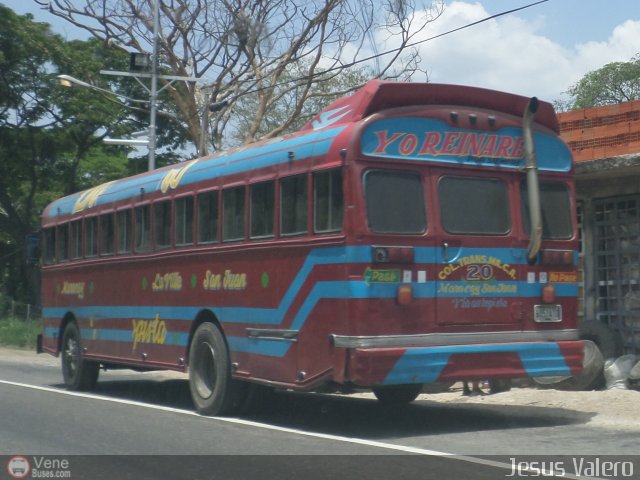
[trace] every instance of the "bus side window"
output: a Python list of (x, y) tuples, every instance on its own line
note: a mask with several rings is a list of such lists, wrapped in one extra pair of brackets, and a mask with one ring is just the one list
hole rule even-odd
[(280, 233), (283, 235), (290, 235), (303, 234), (307, 232), (307, 174), (280, 179)]
[(194, 211), (194, 200), (192, 196), (175, 199), (175, 217), (174, 221), (175, 229), (175, 240), (176, 246), (188, 246), (193, 244)]
[(135, 252), (145, 252), (149, 250), (151, 242), (150, 238), (151, 234), (150, 209), (150, 205), (144, 205), (135, 208)]
[(71, 259), (78, 259), (82, 257), (82, 224), (81, 220), (76, 220), (78, 221), (74, 221), (70, 224), (71, 228)]
[(171, 246), (171, 201), (164, 201), (153, 204), (154, 218), (154, 223), (155, 245), (157, 249), (165, 249)]
[(112, 255), (114, 252), (114, 223), (113, 214), (109, 213), (101, 216), (100, 219), (100, 234), (101, 238), (100, 247), (100, 253), (103, 255)]
[(223, 237), (223, 241), (228, 241), (241, 240), (245, 238), (245, 186), (241, 186), (223, 190), (223, 228), (222, 233)]
[(197, 199), (197, 238), (198, 244), (215, 243), (218, 239), (218, 219), (219, 213), (218, 190), (198, 194)]
[(85, 242), (84, 251), (86, 257), (93, 257), (97, 256), (98, 252), (98, 222), (97, 217), (89, 217), (85, 219)]
[(273, 237), (274, 233), (274, 217), (275, 195), (275, 181), (268, 181), (251, 185), (250, 190), (250, 221), (251, 229), (250, 234), (251, 238), (264, 238)]
[(55, 263), (56, 256), (55, 243), (56, 236), (55, 235), (55, 228), (46, 228), (43, 233), (43, 261), (45, 265), (49, 265)]
[(132, 230), (131, 221), (131, 210), (122, 210), (117, 212), (116, 216), (117, 230), (117, 234), (118, 238), (117, 243), (117, 252), (120, 254), (130, 253), (131, 251)]
[(57, 257), (58, 261), (64, 261), (69, 258), (68, 253), (69, 242), (68, 241), (68, 224), (64, 224), (57, 227)]
[(343, 213), (343, 202), (342, 173), (340, 169), (329, 170), (329, 171), (314, 173), (314, 232), (320, 233), (340, 231), (342, 229)]

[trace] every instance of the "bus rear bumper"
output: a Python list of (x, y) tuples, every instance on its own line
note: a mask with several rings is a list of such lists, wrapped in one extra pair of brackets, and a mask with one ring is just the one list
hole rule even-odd
[(537, 377), (544, 376), (569, 376), (578, 374), (582, 371), (584, 345), (582, 341), (559, 341), (553, 342), (511, 343), (398, 348), (356, 348), (348, 349), (347, 380), (353, 384), (361, 386), (409, 384), (419, 383), (423, 384), (477, 379)]

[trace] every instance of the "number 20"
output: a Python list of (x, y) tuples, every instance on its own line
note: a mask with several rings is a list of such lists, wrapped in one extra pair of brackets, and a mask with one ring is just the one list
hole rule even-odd
[(485, 264), (484, 265), (472, 264), (467, 267), (467, 275), (466, 277), (468, 281), (485, 281), (493, 279), (493, 269), (491, 265)]

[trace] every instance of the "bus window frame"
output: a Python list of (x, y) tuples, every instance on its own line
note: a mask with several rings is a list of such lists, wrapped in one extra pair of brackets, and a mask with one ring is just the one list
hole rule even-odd
[[(94, 214), (83, 217), (84, 234), (83, 251), (85, 259), (94, 259), (99, 257), (100, 253), (100, 230), (99, 213)], [(95, 253), (91, 254), (88, 243), (89, 241), (88, 227), (88, 223), (95, 221), (96, 226), (95, 231)]]
[[(302, 236), (310, 234), (310, 222), (309, 220), (313, 214), (312, 209), (312, 199), (310, 199), (310, 190), (312, 187), (311, 182), (312, 176), (310, 171), (306, 170), (301, 172), (293, 173), (279, 177), (277, 184), (278, 198), (278, 236), (281, 238), (286, 238)], [(293, 232), (283, 232), (283, 202), (283, 195), (282, 190), (283, 182), (298, 177), (305, 177), (305, 199), (305, 229)]]
[[(369, 233), (376, 236), (406, 236), (416, 238), (428, 235), (433, 221), (430, 217), (430, 208), (429, 204), (433, 201), (430, 191), (431, 187), (429, 180), (431, 174), (422, 168), (417, 168), (412, 165), (369, 165), (359, 173), (362, 203), (363, 220)], [(368, 207), (366, 187), (366, 176), (372, 172), (392, 172), (406, 174), (411, 174), (419, 177), (422, 188), (424, 223), (424, 227), (422, 231), (418, 232), (386, 232), (374, 230), (370, 224), (368, 212)]]
[[(312, 230), (314, 235), (323, 235), (340, 233), (344, 231), (345, 211), (345, 172), (341, 165), (311, 171), (311, 176), (312, 190), (311, 194), (312, 210)], [(321, 230), (316, 228), (317, 224), (317, 203), (316, 180), (317, 176), (324, 174), (328, 174), (329, 176), (333, 173), (340, 173), (340, 186), (342, 193), (342, 219), (340, 223), (340, 227), (336, 229)], [(330, 206), (328, 211), (331, 211)], [(332, 222), (328, 221), (329, 225)]]
[[(193, 192), (189, 192), (180, 195), (173, 198), (172, 217), (172, 229), (174, 248), (179, 249), (192, 247), (196, 245), (196, 238), (197, 232), (196, 228), (197, 216), (197, 193)], [(178, 202), (182, 201), (187, 199), (191, 199), (192, 216), (191, 223), (191, 243), (178, 243), (178, 234), (177, 230), (178, 226)]]
[[(248, 196), (249, 188), (246, 182), (240, 183), (231, 183), (220, 188), (220, 205), (219, 216), (220, 238), (222, 243), (230, 243), (247, 241), (248, 235), (248, 203), (249, 199)], [(241, 237), (225, 238), (225, 227), (224, 196), (225, 192), (232, 191), (241, 188), (243, 189), (243, 195), (238, 198), (243, 198), (243, 213), (242, 218), (243, 231)]]
[[(154, 200), (151, 204), (151, 251), (166, 251), (174, 248), (173, 227), (173, 200), (170, 198), (161, 198)], [(164, 229), (168, 230), (168, 243), (160, 245), (158, 242), (158, 230), (156, 210), (159, 205), (164, 205), (167, 204), (169, 209), (168, 212), (169, 225)]]
[(53, 265), (56, 263), (57, 245), (57, 230), (56, 225), (42, 228), (42, 261), (44, 266)]
[[(439, 225), (443, 233), (448, 236), (465, 237), (506, 237), (512, 235), (518, 214), (513, 211), (513, 182), (500, 176), (499, 172), (491, 171), (484, 172), (436, 169), (438, 170), (433, 170), (433, 178), (435, 186), (434, 192)], [(502, 184), (505, 188), (505, 206), (509, 224), (507, 230), (499, 233), (450, 231), (446, 227), (443, 218), (443, 202), (441, 202), (440, 187), (441, 181), (445, 178), (461, 178), (475, 180), (496, 180)]]
[[(98, 247), (98, 256), (103, 257), (111, 257), (116, 255), (116, 225), (115, 210), (107, 210), (99, 213), (98, 218), (99, 227), (98, 228), (99, 232), (98, 233), (99, 238)], [(106, 253), (104, 250), (103, 239), (103, 224), (102, 222), (103, 218), (107, 217), (111, 215), (112, 228), (111, 251)]]
[[(55, 236), (56, 236), (56, 263), (70, 262), (69, 242), (69, 222), (65, 222), (61, 222), (55, 226), (56, 230)], [(63, 228), (67, 230), (66, 237), (65, 253), (64, 257), (60, 255), (61, 251), (61, 236), (60, 232)]]
[[(248, 184), (248, 211), (248, 232), (249, 240), (255, 240), (276, 239), (276, 227), (277, 195), (278, 183), (276, 178), (273, 175), (272, 177), (259, 179)], [(268, 184), (270, 183), (273, 188), (273, 196), (271, 233), (264, 235), (252, 235), (253, 219), (253, 213), (252, 194), (254, 186)]]
[[(195, 191), (195, 204), (194, 208), (195, 218), (195, 229), (194, 246), (209, 246), (219, 244), (221, 243), (221, 219), (222, 197), (221, 193), (222, 189), (218, 187), (202, 190)], [(214, 198), (216, 207), (216, 226), (214, 238), (209, 241), (200, 241), (200, 227), (201, 223), (200, 214), (200, 205), (201, 195), (207, 195), (209, 194), (214, 194)]]
[[(134, 207), (127, 206), (115, 210), (115, 248), (116, 246), (115, 254), (120, 256), (131, 255), (134, 251), (134, 242), (135, 238), (134, 227)], [(128, 225), (128, 246), (128, 250), (120, 250), (120, 228), (119, 215), (123, 212), (129, 212)]]
[[(146, 201), (134, 204), (132, 208), (133, 214), (132, 218), (133, 228), (132, 253), (137, 254), (150, 254), (153, 250), (153, 241), (152, 236), (153, 232), (152, 228), (152, 216), (151, 201)], [(138, 230), (138, 210), (146, 207), (148, 210), (148, 229), (147, 242), (141, 245), (147, 247), (143, 249), (139, 249), (137, 240)]]
[[(563, 178), (556, 177), (552, 178), (544, 177), (539, 178), (539, 186), (542, 192), (543, 184), (559, 184), (563, 186), (567, 196), (567, 205), (571, 222), (571, 232), (569, 236), (564, 237), (546, 236), (544, 226), (542, 239), (545, 241), (561, 241), (559, 242), (569, 241), (577, 238), (577, 226), (576, 217), (577, 203), (575, 197), (575, 191), (572, 191), (572, 186)], [(526, 194), (525, 196), (526, 182), (524, 181), (517, 182), (517, 196), (520, 207), (519, 213), (521, 217), (520, 224), (523, 236), (528, 239), (530, 238), (530, 232), (526, 231), (531, 228), (527, 222), (528, 216), (526, 216), (528, 210), (525, 206)], [(544, 207), (541, 202), (541, 209)], [(543, 225), (544, 223), (544, 213), (543, 215)]]
[[(69, 260), (74, 261), (81, 260), (84, 255), (84, 231), (83, 218), (79, 217), (67, 222), (69, 226), (69, 237), (70, 245)], [(74, 238), (73, 231), (76, 224), (78, 227), (78, 236), (77, 255), (74, 255)]]

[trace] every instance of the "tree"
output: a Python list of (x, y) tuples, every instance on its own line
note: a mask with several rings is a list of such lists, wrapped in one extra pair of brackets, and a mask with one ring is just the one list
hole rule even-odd
[(627, 62), (615, 62), (607, 64), (600, 68), (590, 72), (567, 91), (573, 98), (572, 109), (588, 108), (640, 99), (640, 53)]
[[(213, 144), (221, 145), (226, 127), (233, 126), (232, 108), (224, 108), (212, 113), (208, 123), (207, 102), (228, 102), (232, 105), (250, 94), (255, 107), (244, 120), (244, 141), (279, 135), (293, 125), (303, 110), (305, 102), (323, 89), (320, 85), (349, 70), (369, 50), (376, 53), (379, 45), (391, 53), (378, 58), (374, 77), (396, 77), (409, 74), (416, 69), (418, 53), (408, 44), (442, 12), (443, 1), (410, 0), (159, 0), (160, 13), (159, 66), (175, 75), (203, 78), (203, 82), (184, 82), (171, 85), (168, 90), (194, 144), (198, 145), (203, 137), (202, 127), (210, 124)], [(56, 15), (87, 31), (106, 44), (139, 52), (151, 52), (153, 42), (153, 0), (35, 0)], [(268, 124), (269, 113), (276, 110), (282, 113), (277, 124)], [(292, 73), (304, 65), (305, 71), (294, 77)]]
[(111, 98), (101, 98), (89, 91), (70, 91), (58, 86), (55, 76), (58, 68), (72, 69), (70, 73), (85, 74), (99, 62), (116, 65), (128, 62), (125, 54), (107, 49), (98, 41), (67, 42), (51, 32), (47, 24), (34, 22), (31, 15), (20, 16), (0, 4), (0, 281), (2, 293), (18, 300), (36, 304), (38, 298), (37, 277), (25, 264), (25, 237), (37, 229), (41, 211), (49, 202), (63, 195), (130, 173), (127, 157), (121, 150), (104, 145), (100, 140), (104, 135), (129, 132), (138, 125), (129, 108)]
[[(333, 101), (353, 91), (355, 87), (362, 85), (373, 76), (371, 69), (364, 67), (355, 67), (346, 72), (337, 74), (331, 73), (324, 74), (322, 81), (317, 83), (310, 92), (300, 110), (294, 119), (290, 122), (291, 113), (289, 105), (297, 105), (296, 91), (288, 88), (289, 83), (304, 75), (308, 68), (305, 61), (291, 66), (284, 75), (281, 84), (274, 88), (274, 98), (279, 99), (274, 103), (274, 107), (266, 111), (256, 131), (252, 132), (253, 113), (259, 108), (260, 98), (257, 93), (247, 95), (242, 97), (230, 108), (235, 121), (231, 128), (226, 128), (231, 131), (227, 136), (232, 138), (233, 143), (245, 143), (251, 141), (253, 137), (266, 137), (277, 128), (282, 133), (289, 133), (299, 130), (315, 115)], [(279, 128), (286, 124), (287, 128)]]

